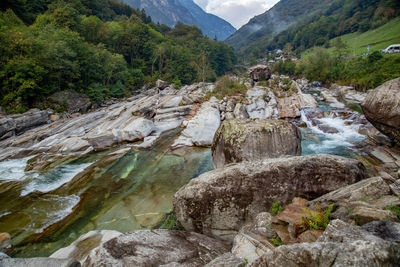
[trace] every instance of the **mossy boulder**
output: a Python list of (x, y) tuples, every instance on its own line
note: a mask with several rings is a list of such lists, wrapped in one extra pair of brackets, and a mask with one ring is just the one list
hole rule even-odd
[(212, 148), (213, 164), (214, 168), (220, 168), (227, 164), (248, 161), (258, 160), (268, 158), (275, 158), (287, 155), (293, 155), (291, 156), (301, 155), (301, 134), (297, 127), (291, 123), (283, 120), (244, 119), (236, 119), (224, 122), (217, 131), (214, 137)]

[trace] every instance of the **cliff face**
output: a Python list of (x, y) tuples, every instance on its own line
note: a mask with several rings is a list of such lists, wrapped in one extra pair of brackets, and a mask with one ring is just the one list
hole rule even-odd
[(235, 32), (236, 30), (233, 26), (226, 21), (214, 15), (207, 13), (191, 0), (121, 0), (132, 7), (145, 10), (147, 14), (151, 16), (152, 20), (157, 23), (165, 24), (172, 27), (179, 21), (185, 24), (191, 25), (195, 25), (201, 29), (203, 33), (211, 38), (216, 38), (219, 40), (224, 40)]

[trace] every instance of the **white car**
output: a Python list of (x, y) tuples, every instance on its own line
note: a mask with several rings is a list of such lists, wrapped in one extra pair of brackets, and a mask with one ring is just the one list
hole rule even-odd
[(400, 53), (400, 44), (393, 44), (395, 45), (391, 45), (386, 48), (387, 49), (382, 50), (383, 53), (388, 53), (386, 54), (395, 53)]

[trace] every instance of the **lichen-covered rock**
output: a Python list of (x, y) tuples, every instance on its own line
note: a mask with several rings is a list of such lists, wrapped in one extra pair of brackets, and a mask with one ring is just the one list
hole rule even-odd
[(362, 108), (365, 116), (376, 128), (384, 134), (393, 139), (400, 145), (400, 78), (398, 78), (387, 82), (375, 89), (369, 92), (362, 104)]
[(115, 267), (130, 266), (203, 266), (219, 256), (228, 252), (228, 247), (219, 241), (200, 234), (181, 231), (157, 230), (151, 231), (147, 230), (135, 231), (124, 234), (108, 241), (92, 251), (83, 264), (85, 266), (111, 266)]
[(42, 267), (79, 267), (81, 266), (79, 262), (71, 258), (67, 259), (62, 259), (40, 258), (1, 258), (0, 261), (0, 266), (5, 267), (24, 267), (28, 266), (37, 267), (35, 266)]
[[(400, 251), (399, 234), (400, 224), (396, 223), (385, 222), (373, 223), (373, 225), (365, 225), (363, 228), (345, 223), (339, 220), (335, 220), (330, 223), (322, 236), (315, 243), (305, 243), (281, 246), (272, 251), (265, 254), (253, 263), (251, 266), (283, 266), (287, 267), (304, 266), (357, 266), (361, 267), (366, 266), (397, 266), (400, 261)], [(391, 237), (386, 233), (393, 233), (395, 238)]]
[(236, 119), (224, 122), (215, 134), (212, 148), (213, 164), (214, 168), (220, 168), (227, 164), (246, 161), (260, 160), (264, 158), (274, 158), (286, 155), (301, 155), (301, 134), (297, 127), (289, 122), (281, 120), (242, 119)]
[(203, 174), (197, 178), (192, 180), (174, 195), (174, 207), (178, 218), (186, 230), (199, 232), (231, 242), (238, 231), (247, 221), (254, 219), (257, 214), (270, 209), (274, 201), (280, 201), (285, 204), (297, 196), (312, 199), (347, 185), (352, 184), (367, 177), (365, 169), (358, 161), (337, 156), (327, 155), (314, 155), (310, 156), (270, 159), (261, 161), (232, 164)]

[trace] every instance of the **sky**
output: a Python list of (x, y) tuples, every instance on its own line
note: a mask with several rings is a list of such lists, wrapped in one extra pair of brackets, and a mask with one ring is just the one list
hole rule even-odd
[(235, 28), (239, 29), (243, 25), (247, 23), (251, 18), (255, 16), (263, 13), (270, 8), (280, 0), (194, 0), (198, 5), (202, 7), (205, 11), (209, 13), (214, 14), (226, 20), (232, 24)]

